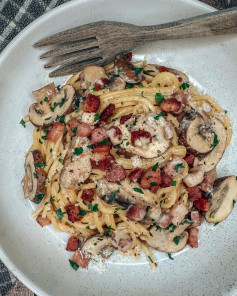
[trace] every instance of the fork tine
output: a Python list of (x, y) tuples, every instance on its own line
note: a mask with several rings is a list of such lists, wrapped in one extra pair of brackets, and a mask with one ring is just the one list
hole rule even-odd
[(85, 49), (87, 49), (98, 46), (98, 42), (94, 39), (89, 39), (87, 40), (74, 42), (74, 43), (61, 44), (59, 45), (53, 49), (44, 53), (40, 56), (40, 59), (52, 57), (62, 55), (68, 53)]
[(49, 73), (49, 77), (55, 77), (69, 75), (74, 74), (78, 72), (84, 68), (86, 66), (93, 65), (100, 66), (104, 64), (106, 62), (101, 58), (95, 58), (97, 59), (93, 59), (81, 62), (81, 63), (74, 64), (62, 67), (60, 67), (57, 69)]
[(103, 21), (99, 22), (91, 23), (84, 25), (80, 26), (54, 34), (50, 36), (40, 40), (33, 45), (35, 48), (43, 46), (53, 45), (59, 43), (85, 39), (91, 38), (95, 38), (96, 32), (98, 29), (101, 24), (102, 26)]
[(83, 62), (83, 61), (92, 59), (94, 57), (96, 58), (101, 56), (101, 50), (97, 47), (91, 49), (66, 55), (58, 56), (52, 59), (48, 63), (43, 66), (46, 68), (55, 67), (61, 65), (59, 66), (63, 66), (69, 64), (73, 64)]

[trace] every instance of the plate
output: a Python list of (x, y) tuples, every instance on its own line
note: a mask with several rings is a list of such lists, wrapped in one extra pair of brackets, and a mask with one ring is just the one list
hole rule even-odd
[[(142, 25), (157, 24), (210, 12), (215, 9), (196, 1), (175, 0), (86, 0), (69, 2), (44, 15), (31, 24), (14, 39), (0, 56), (0, 159), (1, 167), (0, 190), (1, 199), (0, 216), (0, 257), (7, 266), (21, 281), (38, 295), (50, 296), (67, 295), (157, 295), (237, 295), (237, 250), (236, 246), (237, 238), (236, 224), (237, 220), (237, 210), (233, 211), (226, 221), (215, 227), (203, 224), (200, 231), (200, 245), (198, 249), (187, 248), (181, 253), (174, 256), (174, 261), (169, 260), (165, 254), (154, 252), (159, 264), (157, 271), (151, 271), (147, 262), (143, 257), (138, 261), (113, 255), (106, 263), (106, 270), (98, 269), (96, 265), (87, 270), (80, 270), (75, 272), (67, 261), (72, 255), (65, 251), (65, 235), (54, 231), (52, 227), (43, 230), (31, 217), (32, 209), (29, 201), (24, 199), (20, 182), (24, 173), (24, 156), (32, 142), (32, 132), (33, 128), (29, 123), (25, 130), (19, 123), (33, 101), (32, 91), (41, 87), (50, 82), (55, 81), (56, 85), (64, 82), (66, 78), (49, 79), (47, 71), (43, 70), (43, 63), (39, 59), (40, 51), (32, 48), (34, 42), (50, 34), (78, 25), (100, 20), (110, 20), (127, 22)], [(150, 62), (156, 62), (177, 68), (189, 74), (191, 81), (203, 91), (207, 92), (220, 103), (224, 110), (228, 110), (231, 118), (235, 118), (237, 114), (236, 94), (237, 60), (237, 39), (235, 35), (187, 40), (158, 41), (135, 51), (135, 59), (145, 58)], [(237, 134), (235, 133), (232, 142), (218, 168), (219, 175), (235, 174), (237, 166), (236, 148), (237, 144)], [(236, 121), (232, 123), (235, 129)]]

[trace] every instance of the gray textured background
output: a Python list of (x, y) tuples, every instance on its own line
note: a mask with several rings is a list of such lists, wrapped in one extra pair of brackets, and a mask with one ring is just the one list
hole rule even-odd
[[(43, 14), (49, 11), (55, 7), (70, 1), (66, 0), (0, 0), (0, 52), (4, 49), (13, 38), (23, 29), (34, 20)], [(0, 293), (2, 296), (6, 295), (7, 296), (34, 296), (34, 294), (29, 290), (8, 271), (0, 260)], [(223, 9), (235, 6), (237, 6), (237, 0), (200, 0), (218, 9)]]

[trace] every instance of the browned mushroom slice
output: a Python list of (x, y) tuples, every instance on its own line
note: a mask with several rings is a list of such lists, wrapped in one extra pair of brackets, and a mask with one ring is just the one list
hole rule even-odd
[(114, 61), (115, 71), (115, 73), (121, 77), (125, 82), (130, 83), (138, 83), (145, 79), (144, 75), (141, 73), (136, 73), (136, 72), (132, 63), (127, 59), (125, 55), (117, 55)]
[(92, 90), (94, 87), (95, 83), (101, 79), (105, 78), (108, 79), (108, 78), (103, 68), (98, 66), (86, 66), (80, 76), (82, 80), (82, 88), (85, 89)]
[(90, 143), (88, 139), (84, 137), (74, 137), (69, 148), (69, 152), (67, 156), (60, 174), (60, 184), (67, 188), (76, 190), (80, 187), (81, 183), (85, 181), (90, 175), (92, 169), (90, 160), (91, 156), (91, 150), (87, 147)]
[(32, 104), (29, 110), (29, 117), (31, 122), (36, 126), (48, 126), (59, 117), (60, 117), (66, 114), (70, 111), (71, 113), (75, 108), (75, 89), (70, 85), (64, 85), (56, 95), (52, 96), (51, 100), (50, 101), (46, 100), (47, 101), (44, 100), (40, 102)]
[(90, 254), (93, 256), (100, 255), (100, 254), (107, 258), (112, 254), (113, 250), (117, 247), (116, 243), (111, 237), (107, 236), (98, 235), (94, 235), (86, 240), (83, 245), (82, 247), (82, 251)]
[(160, 251), (168, 253), (172, 253), (177, 252), (181, 250), (186, 246), (188, 239), (188, 234), (185, 230), (190, 225), (186, 224), (184, 224), (176, 227), (174, 230), (170, 231), (170, 229), (164, 229), (154, 226), (150, 229), (150, 231), (151, 235), (149, 237), (141, 236), (141, 239), (145, 240), (148, 244), (151, 247)]
[(37, 150), (32, 150), (34, 151), (30, 151), (26, 157), (25, 162), (25, 175), (22, 181), (23, 189), (25, 198), (29, 198), (32, 201), (36, 203), (40, 203), (46, 192), (45, 177), (46, 179), (45, 174), (43, 166), (44, 166), (42, 158), (40, 152)]
[(231, 176), (227, 177), (224, 177), (216, 180), (214, 184), (213, 191), (212, 203), (210, 208), (206, 214), (206, 220), (210, 223), (215, 223), (220, 222), (227, 218), (228, 216), (231, 212), (234, 206), (234, 204), (237, 199), (237, 181), (235, 176)]
[(36, 98), (37, 102), (42, 104), (44, 102), (50, 101), (54, 96), (58, 94), (58, 90), (53, 82), (37, 90), (32, 92), (32, 93)]
[(117, 91), (125, 89), (126, 85), (125, 81), (122, 78), (118, 77), (114, 79), (110, 85), (109, 88), (110, 91)]
[[(152, 76), (156, 76), (159, 72), (160, 74), (159, 68), (160, 70), (161, 65), (151, 64), (146, 64), (143, 69), (144, 73), (149, 75)], [(182, 72), (176, 69), (168, 68), (167, 68), (169, 71), (177, 76), (182, 78), (182, 82), (188, 83), (189, 81), (188, 77)]]

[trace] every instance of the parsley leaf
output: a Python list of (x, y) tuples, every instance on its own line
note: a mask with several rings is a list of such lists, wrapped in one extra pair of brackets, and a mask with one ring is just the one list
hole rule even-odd
[(99, 114), (95, 114), (94, 117), (95, 122), (96, 121), (100, 119), (100, 118)]
[(153, 208), (151, 206), (147, 206), (146, 208), (146, 212), (147, 212), (151, 209)]
[(157, 104), (159, 104), (164, 100), (164, 96), (160, 93), (156, 93), (155, 98)]
[(132, 189), (135, 190), (133, 191), (143, 194), (145, 193), (139, 188), (136, 187)]
[(113, 146), (113, 148), (120, 148), (121, 147), (119, 143), (118, 145)]
[(41, 162), (38, 163), (34, 166), (39, 167), (43, 167), (47, 166), (43, 163), (39, 163)]
[(152, 167), (152, 171), (154, 171), (154, 173), (157, 169), (159, 164), (158, 162)]
[(26, 127), (25, 122), (22, 118), (22, 121), (21, 119), (20, 123), (24, 128)]
[(130, 88), (128, 89), (133, 88), (134, 88), (134, 85), (129, 83), (128, 82), (126, 88)]
[(132, 126), (136, 126), (137, 122), (137, 120), (135, 120), (132, 124)]
[(79, 265), (75, 262), (69, 259), (70, 264), (72, 268), (76, 271), (79, 267)]
[(178, 182), (174, 181), (173, 181), (171, 186), (176, 186), (176, 183)]
[(75, 155), (79, 155), (83, 153), (83, 148), (81, 147), (79, 148), (75, 148), (73, 155), (74, 154)]
[(95, 204), (94, 206), (90, 204), (88, 205), (88, 209), (94, 212), (98, 212), (99, 211), (98, 206), (98, 204)]
[(218, 136), (215, 134), (213, 142), (213, 144), (211, 144), (211, 147), (216, 147), (218, 144), (219, 143)]
[(59, 194), (61, 190), (61, 186), (59, 182), (59, 187), (58, 192)]
[(217, 222), (213, 225), (215, 226), (219, 224), (219, 222)]
[(50, 201), (55, 202), (55, 196), (54, 196), (50, 198)]
[(65, 124), (65, 116), (63, 116), (59, 119), (59, 123), (60, 122), (64, 124)]
[(56, 211), (56, 213), (60, 221), (63, 217), (63, 214), (60, 208)]
[(234, 201), (233, 199), (233, 206), (236, 202), (235, 199)]
[(158, 225), (156, 225), (156, 231), (160, 229), (162, 228)]
[(87, 148), (92, 149), (94, 149), (94, 145), (90, 144), (92, 145), (88, 145)]
[(169, 258), (169, 259), (174, 260), (174, 259), (171, 255), (171, 253), (167, 253)]
[(101, 145), (105, 145), (110, 144), (110, 141), (107, 139), (105, 139), (97, 144)]
[(175, 236), (173, 240), (176, 245), (178, 245), (180, 240), (178, 236), (176, 236), (176, 238)]
[(139, 67), (135, 67), (134, 70), (136, 74), (140, 74), (142, 72), (143, 68)]
[(183, 163), (179, 163), (181, 164), (177, 164), (174, 168), (177, 173), (179, 168), (184, 168), (184, 167)]
[(165, 113), (161, 112), (155, 117), (155, 120), (160, 120), (158, 119), (164, 115), (164, 114)]
[(41, 195), (36, 195), (35, 198), (41, 200), (42, 200), (45, 195), (46, 194), (39, 194)]
[(86, 215), (87, 211), (86, 213), (86, 210), (80, 210), (78, 214), (76, 214), (82, 216)]
[(156, 186), (158, 184), (156, 182), (152, 182), (151, 181), (150, 186)]
[(74, 127), (73, 130), (74, 133), (77, 133), (77, 127)]
[(46, 118), (45, 117), (45, 121), (50, 120), (52, 118), (50, 117)]
[(63, 163), (63, 159), (59, 158), (58, 161), (61, 163)]
[(185, 89), (189, 88), (189, 84), (188, 83), (183, 83), (180, 87), (180, 89), (186, 90)]
[(48, 97), (45, 97), (44, 100), (46, 102), (48, 102)]
[(148, 256), (148, 257), (152, 264), (153, 263), (154, 263), (150, 256)]
[(119, 189), (115, 191), (110, 193), (110, 198), (111, 196), (112, 200), (115, 200), (115, 198), (118, 192), (119, 194), (120, 190)]

